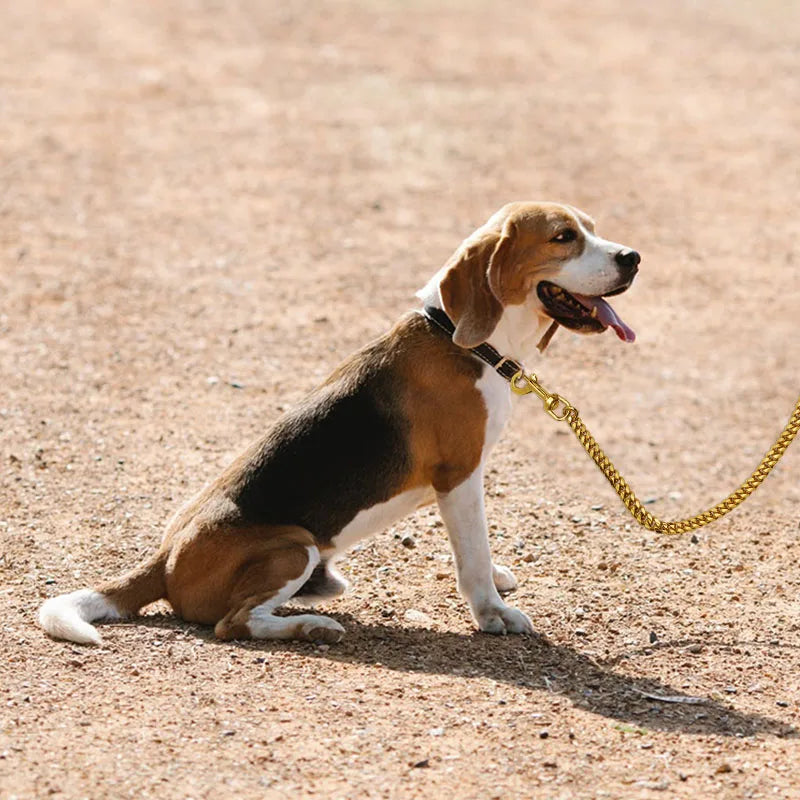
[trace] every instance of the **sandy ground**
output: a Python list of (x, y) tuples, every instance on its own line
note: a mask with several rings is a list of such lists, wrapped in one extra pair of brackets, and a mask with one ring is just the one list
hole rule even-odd
[[(524, 399), (493, 459), (487, 488), (493, 550), (521, 582), (513, 602), (533, 616), (537, 638), (494, 638), (476, 633), (455, 588), (446, 536), (433, 508), (358, 547), (343, 565), (353, 592), (326, 607), (349, 631), (340, 646), (216, 642), (208, 629), (181, 623), (158, 605), (137, 622), (105, 628), (106, 648), (91, 649), (48, 640), (33, 622), (42, 599), (118, 573), (152, 550), (170, 513), (351, 350), (386, 329), (465, 235), (508, 199), (557, 199), (593, 213), (602, 234), (637, 247), (645, 258), (637, 284), (614, 305), (640, 336), (635, 346), (560, 332), (536, 368), (547, 385), (568, 397), (656, 514), (674, 518), (717, 501), (747, 475), (788, 417), (799, 388), (800, 10), (791, 0), (623, 3), (390, 0), (148, 3), (67, 0), (0, 5), (0, 752), (0, 798), (504, 798), (800, 798), (797, 732), (800, 691), (800, 445), (744, 508), (693, 538), (666, 540), (637, 528), (570, 435)], [(696, 704), (652, 697), (700, 698)]]

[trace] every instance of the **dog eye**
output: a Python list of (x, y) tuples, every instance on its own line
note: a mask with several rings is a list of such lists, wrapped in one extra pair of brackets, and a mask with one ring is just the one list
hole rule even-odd
[(577, 238), (577, 232), (573, 229), (565, 229), (552, 238), (551, 242), (565, 243), (573, 241)]

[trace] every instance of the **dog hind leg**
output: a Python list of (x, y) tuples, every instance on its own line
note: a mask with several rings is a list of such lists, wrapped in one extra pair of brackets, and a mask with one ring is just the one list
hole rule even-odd
[(261, 559), (250, 563), (242, 574), (233, 592), (229, 612), (215, 625), (215, 635), (221, 639), (259, 638), (284, 640), (295, 639), (333, 643), (341, 639), (344, 629), (338, 622), (326, 616), (307, 614), (288, 616), (278, 616), (274, 612), (295, 595), (308, 580), (321, 560), (318, 549), (314, 544), (300, 544), (295, 537), (287, 538), (286, 547), (273, 548)]

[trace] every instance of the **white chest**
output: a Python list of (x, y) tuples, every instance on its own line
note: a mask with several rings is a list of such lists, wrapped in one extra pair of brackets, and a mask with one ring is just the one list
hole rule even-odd
[(511, 393), (508, 382), (493, 369), (487, 368), (476, 385), (483, 397), (487, 410), (487, 417), (483, 455), (483, 461), (499, 438), (511, 414)]

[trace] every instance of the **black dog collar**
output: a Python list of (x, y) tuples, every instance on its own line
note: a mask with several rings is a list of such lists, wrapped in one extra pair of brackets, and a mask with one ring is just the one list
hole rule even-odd
[[(518, 373), (525, 369), (518, 362), (503, 356), (491, 345), (485, 342), (469, 350), (494, 369), (504, 378), (509, 381)], [(444, 310), (426, 305), (421, 313), (451, 337), (455, 330), (455, 325)]]

